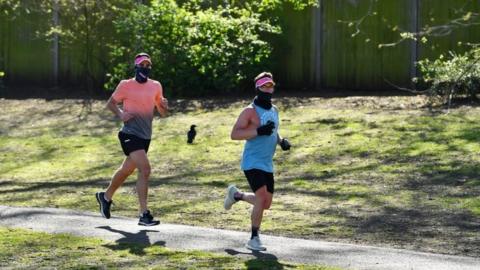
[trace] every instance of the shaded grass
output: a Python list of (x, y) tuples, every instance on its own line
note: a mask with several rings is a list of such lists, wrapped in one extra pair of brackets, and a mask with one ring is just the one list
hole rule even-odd
[[(395, 104), (417, 104), (419, 97), (335, 99), (282, 99), (277, 101), (281, 114), (281, 135), (289, 138), (293, 145), (290, 152), (278, 151), (276, 155), (276, 181), (274, 203), (264, 219), (261, 231), (271, 234), (409, 248), (425, 251), (480, 256), (480, 181), (479, 172), (480, 108), (459, 107), (451, 111), (448, 115), (414, 108), (398, 109)], [(80, 101), (0, 100), (0, 106), (4, 112), (0, 117), (0, 204), (16, 206), (37, 206), (60, 207), (96, 211), (97, 207), (93, 194), (107, 186), (111, 176), (124, 158), (115, 136), (121, 124), (117, 123), (101, 102), (93, 102), (88, 112)], [(239, 203), (234, 206), (235, 212), (223, 211), (224, 190), (230, 182), (245, 190), (250, 190), (239, 165), (243, 143), (230, 140), (230, 130), (237, 116), (248, 101), (177, 101), (172, 104), (176, 111), (168, 118), (154, 120), (154, 133), (149, 154), (152, 167), (149, 198), (151, 209), (165, 222), (241, 230), (248, 230), (250, 205)], [(113, 215), (136, 216), (135, 176), (132, 175), (114, 197)], [(192, 123), (198, 125), (198, 134), (194, 145), (186, 145), (186, 133)]]
[(273, 258), (256, 258), (252, 259), (229, 256), (225, 254), (219, 254), (197, 251), (176, 251), (163, 247), (164, 243), (140, 244), (109, 242), (92, 238), (72, 236), (67, 234), (48, 234), (19, 229), (8, 229), (0, 227), (0, 267), (11, 269), (53, 268), (58, 269), (307, 269), (330, 270), (341, 269), (314, 265), (303, 265), (279, 261)]

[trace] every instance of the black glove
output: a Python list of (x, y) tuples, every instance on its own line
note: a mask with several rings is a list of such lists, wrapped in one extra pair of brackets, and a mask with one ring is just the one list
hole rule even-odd
[(273, 132), (274, 127), (275, 129), (275, 125), (273, 121), (267, 121), (267, 123), (266, 124), (261, 126), (257, 128), (257, 132), (258, 136), (263, 136), (261, 135), (267, 136), (271, 135)]
[(286, 151), (290, 149), (291, 147), (291, 145), (287, 139), (283, 138), (280, 143), (280, 145), (283, 151)]

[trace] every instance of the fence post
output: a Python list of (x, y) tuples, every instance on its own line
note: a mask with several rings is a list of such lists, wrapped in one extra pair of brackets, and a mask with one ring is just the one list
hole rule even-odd
[[(53, 75), (53, 86), (56, 87), (58, 86), (59, 68), (59, 40), (58, 33), (55, 31), (53, 35), (52, 53)], [(52, 21), (53, 19), (53, 27), (58, 27), (59, 23), (59, 9), (58, 0), (54, 0), (53, 3), (53, 16)]]
[(312, 25), (311, 30), (312, 32), (311, 37), (312, 35), (311, 44), (312, 42), (311, 51), (311, 61), (310, 84), (313, 86), (314, 90), (321, 90), (322, 65), (322, 53), (321, 55), (322, 47), (322, 41), (323, 31), (322, 18), (323, 0), (318, 0), (318, 7), (312, 7)]
[[(416, 38), (415, 40), (411, 40), (411, 44), (410, 63), (410, 79), (416, 78), (418, 74), (416, 66), (416, 62), (419, 60), (418, 57), (419, 52), (418, 51), (418, 38), (415, 34), (419, 32), (419, 1), (421, 0), (412, 0), (410, 1), (411, 5), (411, 9), (410, 7), (411, 12), (410, 16), (411, 20), (410, 32), (414, 33), (414, 35)], [(411, 84), (412, 88), (415, 88), (415, 83), (411, 80)]]

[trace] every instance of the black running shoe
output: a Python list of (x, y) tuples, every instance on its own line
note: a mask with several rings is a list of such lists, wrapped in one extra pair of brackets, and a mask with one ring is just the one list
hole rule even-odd
[(105, 192), (97, 192), (96, 194), (96, 198), (100, 206), (100, 212), (102, 215), (104, 217), (108, 219), (110, 218), (110, 207), (112, 203), (112, 201), (107, 201), (104, 196), (105, 194)]
[(147, 210), (141, 215), (139, 220), (138, 225), (145, 226), (154, 226), (160, 224), (160, 221), (154, 219), (149, 210)]

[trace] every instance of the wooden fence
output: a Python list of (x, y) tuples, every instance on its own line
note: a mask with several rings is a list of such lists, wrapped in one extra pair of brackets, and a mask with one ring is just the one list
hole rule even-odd
[[(284, 87), (297, 89), (301, 88), (318, 89), (379, 90), (393, 89), (392, 84), (410, 88), (412, 77), (418, 75), (414, 62), (427, 58), (433, 59), (442, 54), (447, 55), (448, 51), (463, 52), (467, 49), (465, 43), (480, 43), (480, 26), (462, 26), (455, 21), (469, 12), (480, 13), (480, 1), (462, 0), (322, 0), (319, 7), (299, 12), (286, 9), (282, 15), (284, 28), (283, 40), (274, 44), (275, 73), (284, 80)], [(417, 32), (428, 26), (446, 25), (451, 31), (437, 37), (428, 37), (428, 42), (406, 40), (395, 46), (379, 48), (379, 44), (388, 44), (398, 42), (402, 31)], [(359, 33), (352, 37), (356, 30), (355, 20), (363, 20), (358, 26)]]
[[(480, 13), (480, 1), (463, 0), (321, 0), (319, 7), (300, 11), (286, 8), (279, 13), (283, 32), (281, 36), (273, 39), (273, 71), (282, 87), (294, 89), (314, 89), (320, 91), (325, 89), (372, 90), (387, 90), (393, 87), (386, 82), (409, 88), (412, 78), (417, 74), (414, 62), (426, 58), (434, 58), (451, 50), (461, 52), (468, 48), (463, 45), (468, 42), (480, 43), (480, 26), (462, 26), (450, 23), (469, 12)], [(86, 70), (84, 49), (80, 46), (62, 47), (61, 43), (40, 38), (35, 34), (56, 18), (47, 18), (38, 14), (33, 13), (28, 16), (12, 21), (0, 16), (0, 70), (6, 73), (5, 79), (8, 85), (53, 86), (59, 81), (64, 85), (86, 84)], [(400, 38), (399, 33), (405, 31), (418, 32), (427, 25), (448, 25), (452, 31), (447, 35), (429, 38), (429, 42), (406, 40), (395, 46), (379, 48), (379, 44), (396, 43)], [(102, 82), (108, 69), (108, 55), (105, 48), (100, 48), (90, 64), (90, 69), (94, 71), (95, 82)], [(359, 33), (353, 36), (356, 31), (357, 22)]]

